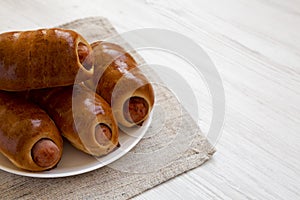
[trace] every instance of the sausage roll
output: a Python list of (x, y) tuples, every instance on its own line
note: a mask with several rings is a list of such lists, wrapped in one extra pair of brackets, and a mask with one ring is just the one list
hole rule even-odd
[(15, 94), (2, 91), (0, 91), (0, 152), (5, 156), (16, 166), (22, 169), (33, 171), (41, 171), (50, 169), (56, 166), (61, 159), (63, 146), (63, 140), (57, 128), (54, 123), (47, 114), (36, 105), (25, 100), (25, 98), (21, 98)]
[(92, 50), (90, 46), (84, 38), (74, 31), (55, 28), (51, 29), (42, 29), (33, 31), (15, 32), (9, 32), (0, 34), (0, 90), (13, 91), (19, 91), (33, 89), (70, 85), (74, 84), (74, 81), (81, 82), (90, 78), (93, 73), (93, 65), (92, 56), (89, 56)]
[(49, 89), (34, 90), (30, 91), (29, 96), (31, 99), (45, 109), (54, 121), (64, 137), (71, 142), (72, 145), (78, 149), (93, 156), (99, 156), (106, 155), (118, 146), (118, 128), (109, 105), (105, 100), (82, 84), (65, 87), (60, 87)]
[(133, 57), (118, 45), (111, 43), (98, 41), (92, 44), (94, 60), (95, 70), (93, 78), (85, 82), (86, 85), (97, 92), (101, 96), (110, 104), (112, 108), (118, 123), (126, 127), (131, 127), (135, 125), (141, 125), (143, 121), (147, 118), (154, 104), (154, 92), (151, 85), (147, 79), (138, 68), (136, 62)]

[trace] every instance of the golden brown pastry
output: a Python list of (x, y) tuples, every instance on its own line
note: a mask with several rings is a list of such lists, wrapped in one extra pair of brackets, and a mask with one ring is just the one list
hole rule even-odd
[(79, 85), (74, 85), (74, 89), (72, 86), (48, 89), (34, 90), (30, 91), (29, 95), (31, 99), (45, 109), (54, 121), (64, 137), (68, 139), (75, 147), (91, 155), (98, 156), (106, 155), (113, 150), (118, 144), (118, 128), (114, 118), (110, 107), (107, 102), (98, 95), (81, 84)]
[(128, 127), (141, 124), (148, 116), (154, 104), (154, 92), (150, 83), (138, 68), (134, 58), (121, 47), (115, 44), (106, 42), (96, 42), (91, 44), (93, 51), (95, 70), (93, 78), (85, 83), (88, 87), (94, 90), (110, 104), (117, 120), (122, 125)]
[(42, 171), (55, 167), (61, 158), (63, 146), (63, 140), (57, 128), (54, 123), (47, 114), (36, 105), (25, 100), (25, 99), (8, 92), (0, 91), (0, 152), (5, 156), (16, 166), (22, 169), (33, 171)]
[(33, 31), (15, 32), (9, 32), (0, 34), (0, 90), (13, 91), (20, 91), (30, 89), (34, 89), (61, 86), (72, 85), (75, 81), (80, 82), (89, 79), (93, 73), (93, 62), (89, 55), (92, 50), (90, 46), (82, 36), (71, 30), (67, 30), (55, 28), (51, 29), (42, 29)]

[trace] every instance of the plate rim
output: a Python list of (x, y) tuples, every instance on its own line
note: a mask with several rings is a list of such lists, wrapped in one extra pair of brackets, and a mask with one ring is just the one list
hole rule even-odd
[[(18, 168), (14, 169), (3, 166), (0, 162), (0, 170), (13, 174), (26, 177), (37, 178), (61, 178), (79, 175), (82, 174), (96, 170), (108, 165), (111, 163), (116, 161), (127, 154), (127, 153), (139, 143), (146, 133), (150, 126), (152, 120), (152, 116), (153, 112), (151, 111), (148, 117), (144, 122), (142, 126), (139, 128), (140, 132), (140, 134), (136, 138), (126, 149), (122, 149), (122, 151), (107, 161), (99, 161), (94, 164), (91, 164), (85, 168), (81, 169), (62, 173), (63, 172), (57, 173), (51, 173), (51, 170), (47, 171), (36, 172), (32, 172), (24, 170)], [(119, 128), (119, 132), (123, 132), (121, 130), (121, 128)], [(114, 150), (118, 152), (118, 149)], [(107, 155), (103, 157), (104, 158), (110, 154)], [(75, 147), (72, 146), (76, 151)], [(15, 167), (12, 163), (10, 164)], [(8, 162), (11, 162), (11, 161), (8, 160)], [(49, 172), (50, 173), (45, 173), (45, 172)], [(127, 135), (129, 134), (123, 133)], [(91, 156), (89, 155), (87, 154), (87, 156)], [(97, 160), (94, 156), (93, 157)]]

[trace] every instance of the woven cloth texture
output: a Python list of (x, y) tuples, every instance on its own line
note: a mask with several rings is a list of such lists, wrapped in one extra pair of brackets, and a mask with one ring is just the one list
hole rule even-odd
[[(187, 171), (199, 166), (211, 158), (215, 150), (202, 133), (200, 129), (183, 108), (174, 96), (168, 89), (154, 85), (156, 100), (156, 104), (160, 107), (154, 109), (151, 124), (144, 138), (130, 151), (128, 155), (105, 167), (83, 174), (69, 177), (48, 179), (44, 179), (25, 177), (0, 171), (0, 187), (1, 195), (0, 199), (16, 199), (16, 198), (29, 199), (128, 199), (133, 197)], [(72, 29), (78, 32), (90, 43), (96, 41), (118, 34), (116, 30), (106, 18), (100, 17), (92, 17), (81, 19), (59, 26), (60, 28)], [(144, 60), (135, 52), (133, 52), (134, 56), (140, 63)], [(125, 46), (130, 45), (121, 39), (118, 43)], [(178, 144), (182, 148), (176, 148)]]

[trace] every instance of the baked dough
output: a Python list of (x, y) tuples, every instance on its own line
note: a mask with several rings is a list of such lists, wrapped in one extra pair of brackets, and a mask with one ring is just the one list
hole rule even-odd
[(0, 34), (0, 90), (13, 91), (19, 91), (33, 89), (72, 85), (75, 81), (80, 82), (91, 78), (93, 71), (93, 61), (89, 53), (93, 51), (87, 41), (80, 35), (72, 30), (67, 30), (54, 28), (52, 29), (41, 29), (33, 31), (15, 32), (9, 32)]
[[(88, 87), (94, 90), (108, 102), (111, 106), (118, 123), (126, 127), (130, 127), (141, 124), (149, 115), (152, 109), (154, 102), (154, 92), (152, 86), (147, 79), (139, 69), (136, 62), (133, 57), (120, 46), (112, 43), (99, 41), (92, 44), (94, 60), (95, 70), (93, 78), (85, 82)], [(128, 102), (132, 100), (132, 106), (128, 106)]]
[[(63, 145), (63, 140), (57, 128), (46, 112), (34, 104), (29, 102), (16, 94), (0, 91), (0, 152), (5, 156), (16, 166), (22, 169), (33, 171), (43, 171), (55, 167), (59, 161), (62, 155)], [(56, 153), (54, 160), (50, 160), (51, 165), (45, 166), (39, 166), (35, 161), (32, 155), (32, 150), (37, 143), (42, 140), (46, 140), (46, 139), (50, 140), (57, 146), (58, 150)], [(53, 159), (52, 152), (48, 152), (47, 159)], [(46, 162), (47, 165), (49, 162)]]
[[(105, 100), (82, 84), (78, 84), (78, 85), (48, 89), (34, 90), (30, 91), (29, 96), (35, 102), (48, 112), (48, 113), (54, 121), (64, 137), (71, 142), (72, 145), (78, 149), (93, 156), (100, 156), (108, 154), (118, 146), (118, 127), (109, 105)], [(109, 130), (110, 132), (108, 137), (98, 129), (101, 127), (107, 127), (104, 131)]]

